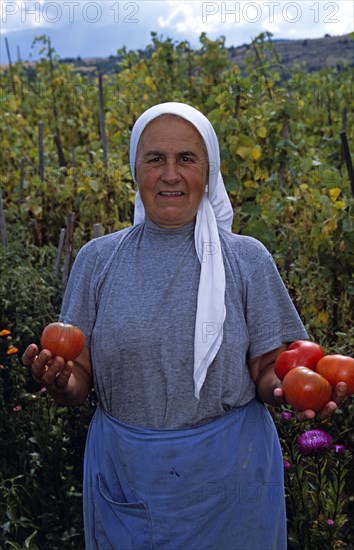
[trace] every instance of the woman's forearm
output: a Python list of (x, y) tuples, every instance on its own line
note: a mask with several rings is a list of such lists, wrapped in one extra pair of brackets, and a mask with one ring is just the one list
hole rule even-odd
[(277, 377), (274, 372), (274, 363), (269, 365), (259, 373), (257, 379), (256, 377), (255, 383), (257, 394), (261, 401), (270, 405), (275, 405), (279, 404), (274, 395), (274, 389), (281, 387), (281, 382)]
[(281, 383), (275, 374), (274, 369), (275, 362), (279, 354), (288, 348), (284, 345), (250, 361), (249, 368), (252, 379), (255, 384), (258, 397), (265, 403), (272, 405), (277, 405), (279, 402), (274, 395), (274, 390), (281, 387)]

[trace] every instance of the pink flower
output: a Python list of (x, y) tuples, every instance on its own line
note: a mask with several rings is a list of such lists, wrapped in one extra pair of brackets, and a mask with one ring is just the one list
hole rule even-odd
[(280, 416), (281, 416), (281, 419), (287, 421), (291, 420), (293, 416), (291, 412), (283, 411), (285, 412), (282, 412)]
[(18, 412), (22, 410), (22, 406), (20, 405), (16, 405), (13, 407), (13, 411), (16, 412)]
[(287, 469), (291, 468), (291, 464), (288, 460), (284, 460), (283, 463), (284, 468)]
[(41, 393), (43, 393), (47, 392), (47, 388), (45, 387), (41, 387), (40, 390)]
[(327, 521), (326, 519), (326, 523), (328, 526), (332, 526), (334, 524), (334, 520), (332, 519), (328, 519)]
[(297, 444), (298, 451), (303, 455), (306, 456), (316, 455), (325, 451), (330, 447), (332, 439), (331, 436), (322, 430), (314, 429), (316, 430), (309, 430), (304, 432), (298, 437)]
[(334, 445), (334, 452), (340, 454), (344, 453), (346, 450), (345, 446), (343, 445)]

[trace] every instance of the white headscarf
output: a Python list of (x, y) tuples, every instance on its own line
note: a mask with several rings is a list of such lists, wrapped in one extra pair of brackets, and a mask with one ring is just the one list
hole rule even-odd
[[(194, 354), (194, 380), (195, 396), (199, 400), (200, 391), (205, 380), (208, 368), (214, 359), (220, 347), (223, 337), (223, 324), (226, 316), (225, 299), (225, 273), (218, 231), (218, 227), (231, 231), (233, 216), (233, 210), (226, 191), (220, 171), (220, 157), (218, 141), (214, 130), (208, 119), (196, 109), (186, 104), (174, 102), (168, 102), (151, 107), (140, 116), (133, 127), (130, 145), (130, 165), (135, 182), (135, 164), (138, 142), (145, 127), (154, 119), (163, 114), (174, 114), (189, 121), (198, 131), (203, 139), (207, 150), (209, 163), (209, 178), (208, 185), (197, 212), (195, 230), (195, 247), (201, 266), (195, 327)], [(135, 202), (134, 225), (142, 223), (145, 218), (145, 209), (138, 191)]]

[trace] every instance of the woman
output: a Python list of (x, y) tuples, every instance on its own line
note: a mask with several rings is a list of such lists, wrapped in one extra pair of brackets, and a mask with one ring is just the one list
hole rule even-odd
[[(276, 357), (292, 341), (308, 337), (279, 276), (272, 257), (258, 240), (231, 234), (232, 210), (221, 178), (218, 141), (210, 122), (198, 110), (181, 103), (165, 103), (148, 109), (137, 121), (132, 131), (130, 155), (133, 176), (139, 187), (133, 227), (93, 240), (83, 247), (75, 261), (63, 302), (61, 320), (79, 326), (85, 333), (87, 346), (75, 362), (66, 362), (31, 344), (22, 358), (38, 383), (46, 385), (51, 395), (62, 404), (75, 405), (82, 403), (94, 385), (100, 402), (89, 429), (85, 454), (84, 503), (86, 550), (200, 549), (259, 550), (286, 548), (285, 512), (281, 450), (275, 427), (264, 403), (283, 403), (281, 385), (273, 370)], [(333, 399), (316, 417), (320, 419), (332, 414), (347, 389), (340, 384)], [(314, 411), (297, 412), (298, 419), (315, 418)]]

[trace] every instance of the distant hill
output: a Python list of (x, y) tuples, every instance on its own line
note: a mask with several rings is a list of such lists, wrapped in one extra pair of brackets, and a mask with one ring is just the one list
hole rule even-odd
[[(290, 69), (292, 65), (297, 64), (301, 65), (304, 70), (310, 71), (315, 71), (325, 67), (333, 67), (345, 65), (354, 66), (354, 33), (340, 36), (332, 36), (328, 35), (319, 39), (289, 40), (279, 40), (273, 39), (272, 42), (279, 56), (281, 64), (287, 69)], [(120, 57), (112, 55), (106, 58), (90, 58), (86, 59), (78, 58), (72, 58), (62, 59), (61, 62), (73, 64), (77, 72), (86, 73), (94, 72), (98, 71), (104, 73), (116, 73)], [(245, 57), (251, 47), (251, 44), (245, 44), (240, 47), (229, 47), (229, 56), (231, 61), (240, 66), (242, 71), (245, 67)], [(140, 53), (144, 56), (144, 50)]]
[[(325, 35), (323, 38), (315, 39), (287, 40), (272, 39), (272, 43), (284, 68), (288, 70), (295, 64), (299, 65), (305, 70), (311, 72), (327, 67), (340, 67), (344, 65), (354, 67), (354, 33), (338, 36)], [(103, 58), (98, 57), (90, 58), (80, 58), (82, 57), (60, 59), (59, 62), (73, 65), (75, 71), (83, 74), (87, 74), (100, 72), (104, 74), (116, 73), (122, 56), (113, 55)], [(237, 47), (231, 47), (228, 49), (231, 62), (236, 63), (243, 72), (245, 68), (245, 58), (251, 48), (251, 44), (245, 44)], [(145, 50), (139, 50), (142, 56), (152, 54)], [(36, 62), (30, 62), (25, 64), (29, 67), (34, 67)], [(1, 69), (6, 70), (9, 65), (2, 65)]]
[[(325, 67), (333, 67), (341, 65), (345, 65), (354, 66), (354, 33), (341, 36), (333, 36), (327, 35), (323, 38), (317, 39), (291, 40), (272, 40), (273, 44), (277, 51), (283, 66), (289, 69), (295, 64), (301, 65), (303, 69), (310, 72), (318, 70)], [(230, 59), (242, 69), (245, 67), (244, 62), (245, 56), (252, 45), (242, 45), (241, 47), (230, 47)]]

